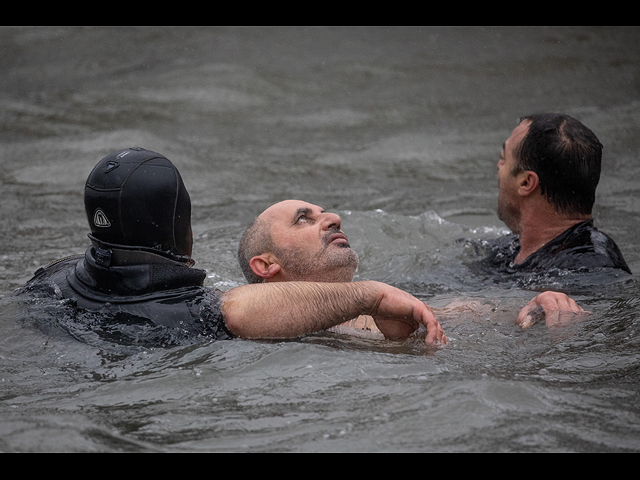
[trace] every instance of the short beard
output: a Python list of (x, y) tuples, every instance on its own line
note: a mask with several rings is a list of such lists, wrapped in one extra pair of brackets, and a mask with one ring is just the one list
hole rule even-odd
[(334, 245), (330, 250), (329, 237), (339, 231), (330, 231), (323, 238), (324, 249), (309, 258), (305, 258), (304, 254), (297, 249), (281, 250), (274, 247), (273, 252), (279, 260), (282, 267), (288, 274), (291, 280), (304, 281), (331, 282), (351, 282), (359, 262), (358, 254), (347, 244)]
[(514, 233), (519, 235), (519, 213), (517, 209), (511, 205), (503, 201), (502, 201), (499, 196), (498, 200), (497, 217)]

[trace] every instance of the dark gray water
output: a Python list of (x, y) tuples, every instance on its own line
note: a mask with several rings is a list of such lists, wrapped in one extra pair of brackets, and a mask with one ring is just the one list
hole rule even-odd
[[(521, 115), (542, 111), (562, 111), (578, 118), (595, 131), (605, 146), (603, 172), (594, 213), (596, 225), (616, 240), (633, 272), (640, 272), (640, 28), (26, 28), (0, 28), (0, 452), (80, 451), (419, 452), (636, 452), (640, 450), (640, 305), (637, 277), (579, 283), (549, 277), (545, 285), (565, 290), (592, 313), (577, 323), (550, 331), (541, 323), (523, 332), (514, 323), (518, 311), (544, 284), (497, 285), (469, 274), (465, 263), (474, 256), (458, 238), (493, 238), (507, 232), (496, 216), (496, 166), (500, 149)], [(42, 265), (85, 250), (87, 227), (82, 201), (83, 182), (95, 163), (110, 151), (137, 145), (165, 154), (176, 163), (192, 196), (196, 265), (208, 270), (208, 285), (225, 289), (244, 283), (234, 257), (238, 238), (247, 222), (268, 205), (289, 197), (310, 201), (338, 213), (361, 260), (357, 278), (380, 280), (403, 287), (438, 308), (453, 300), (470, 299), (486, 307), (440, 318), (451, 345), (434, 351), (415, 341), (400, 343), (323, 333), (285, 342), (230, 341), (175, 348), (129, 350), (93, 343), (75, 331), (29, 329), (9, 295)]]

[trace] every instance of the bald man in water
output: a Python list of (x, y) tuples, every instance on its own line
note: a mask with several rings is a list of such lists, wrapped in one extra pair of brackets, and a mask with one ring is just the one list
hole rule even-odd
[[(351, 248), (347, 237), (341, 229), (341, 218), (337, 215), (326, 211), (315, 205), (295, 200), (288, 200), (273, 205), (262, 213), (245, 232), (240, 242), (238, 253), (238, 259), (246, 279), (251, 284), (287, 282), (295, 281), (339, 283), (351, 282), (359, 262), (356, 252)], [(383, 336), (371, 317), (361, 315), (342, 326)]]
[[(341, 228), (341, 220), (338, 215), (327, 211), (316, 205), (297, 200), (285, 200), (270, 207), (257, 217), (241, 238), (238, 251), (239, 263), (247, 281), (252, 284), (300, 281), (351, 283), (358, 264), (358, 257)], [(532, 323), (538, 309), (544, 310), (548, 324), (553, 323), (561, 311), (578, 313), (584, 310), (565, 294), (554, 292), (544, 292), (533, 299), (519, 312), (518, 323), (525, 328)], [(365, 316), (346, 322), (342, 327), (379, 333), (377, 322)]]
[[(347, 237), (341, 229), (341, 217), (314, 205), (296, 200), (288, 200), (273, 205), (262, 213), (245, 232), (240, 242), (238, 253), (238, 259), (244, 274), (250, 284), (272, 284), (286, 282), (316, 282), (324, 284), (344, 284), (352, 282), (358, 263), (358, 256), (350, 246)], [(402, 325), (397, 322), (386, 322), (366, 316), (359, 316), (346, 324), (352, 327), (374, 331), (389, 339), (405, 339), (419, 327), (419, 323)], [(422, 318), (421, 324), (427, 328), (427, 343), (434, 343), (430, 338), (436, 338), (438, 343), (447, 343), (447, 339), (429, 307), (419, 301)], [(320, 312), (323, 305), (317, 305)]]

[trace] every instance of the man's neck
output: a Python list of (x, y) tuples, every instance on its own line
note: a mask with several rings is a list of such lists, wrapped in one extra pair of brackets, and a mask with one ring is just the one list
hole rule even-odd
[(591, 215), (573, 216), (566, 216), (558, 214), (554, 211), (541, 212), (534, 212), (530, 215), (523, 215), (521, 223), (521, 229), (519, 234), (520, 250), (514, 262), (516, 264), (522, 263), (527, 257), (535, 252), (567, 230), (577, 224), (591, 219)]

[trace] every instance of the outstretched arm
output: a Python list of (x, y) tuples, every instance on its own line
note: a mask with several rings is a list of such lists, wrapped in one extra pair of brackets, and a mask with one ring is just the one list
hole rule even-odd
[(446, 343), (446, 337), (430, 309), (424, 303), (405, 292), (380, 282), (367, 281), (365, 282), (339, 283), (291, 282), (246, 285), (227, 291), (222, 297), (222, 310), (227, 326), (231, 332), (242, 338), (293, 338), (304, 334), (328, 329), (360, 315), (371, 315), (385, 337), (391, 339), (405, 339), (422, 324), (427, 328), (427, 343)]

